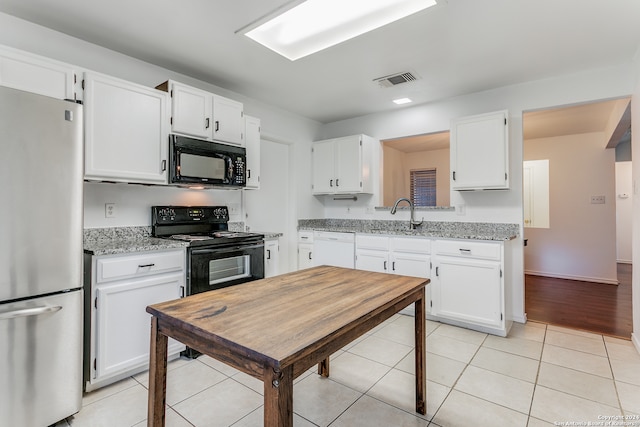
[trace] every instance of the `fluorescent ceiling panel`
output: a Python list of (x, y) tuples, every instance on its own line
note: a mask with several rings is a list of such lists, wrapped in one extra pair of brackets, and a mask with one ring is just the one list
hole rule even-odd
[(248, 31), (245, 35), (292, 61), (327, 48), (435, 5), (437, 0), (307, 0), (270, 20)]

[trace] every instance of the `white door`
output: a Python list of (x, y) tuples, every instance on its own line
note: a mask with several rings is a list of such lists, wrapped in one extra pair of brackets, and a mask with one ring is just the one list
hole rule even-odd
[[(262, 231), (283, 233), (280, 239), (279, 273), (285, 273), (290, 271), (289, 264), (288, 230), (291, 216), (290, 209), (290, 185), (289, 145), (262, 139), (261, 143), (260, 178), (260, 190), (245, 191), (245, 223), (253, 231)], [(295, 263), (295, 259), (291, 262)]]

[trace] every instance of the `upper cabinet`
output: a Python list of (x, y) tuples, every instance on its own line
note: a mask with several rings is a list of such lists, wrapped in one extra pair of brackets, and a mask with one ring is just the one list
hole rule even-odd
[(250, 189), (260, 189), (260, 158), (261, 154), (260, 147), (261, 140), (260, 127), (261, 124), (260, 119), (245, 115), (244, 119), (245, 123), (246, 158), (247, 179), (245, 188)]
[(0, 85), (16, 89), (60, 99), (66, 99), (75, 100), (80, 98), (75, 90), (76, 76), (74, 69), (69, 65), (4, 47), (0, 47)]
[(183, 134), (212, 141), (216, 141), (241, 146), (245, 146), (244, 129), (245, 125), (242, 103), (199, 89), (177, 82), (169, 80), (158, 86), (157, 89), (169, 92), (171, 99), (171, 115), (170, 124), (172, 133)]
[(111, 77), (95, 73), (85, 73), (84, 79), (85, 151), (85, 179), (135, 183), (166, 184), (166, 173), (168, 150), (168, 127), (166, 121), (168, 106), (168, 97), (166, 93)]
[(372, 156), (375, 139), (364, 135), (349, 136), (314, 142), (312, 150), (312, 186), (313, 194), (341, 194), (372, 193), (373, 187), (371, 176)]
[(507, 110), (456, 119), (452, 120), (451, 129), (450, 157), (451, 161), (451, 189), (456, 190), (474, 190), (509, 189), (508, 121), (508, 113)]

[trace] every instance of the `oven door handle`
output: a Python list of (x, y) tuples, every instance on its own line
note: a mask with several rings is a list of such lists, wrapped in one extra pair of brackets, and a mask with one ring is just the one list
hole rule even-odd
[(231, 246), (227, 246), (214, 248), (202, 249), (191, 249), (191, 255), (217, 254), (232, 252), (235, 252), (239, 250), (254, 249), (260, 248), (264, 248), (264, 243), (261, 243), (253, 245), (240, 245), (236, 244)]

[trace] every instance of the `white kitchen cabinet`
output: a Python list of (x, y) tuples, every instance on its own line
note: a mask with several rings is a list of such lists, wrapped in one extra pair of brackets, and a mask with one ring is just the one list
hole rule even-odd
[(247, 171), (246, 189), (260, 189), (260, 164), (261, 148), (260, 119), (245, 115), (245, 132)]
[(314, 265), (327, 265), (355, 269), (355, 235), (351, 232), (340, 232), (314, 231), (313, 239), (314, 251)]
[(313, 142), (312, 151), (312, 186), (313, 194), (344, 194), (371, 193), (373, 189), (373, 183), (371, 179), (371, 172), (373, 147), (376, 141), (372, 138), (365, 135), (354, 135), (345, 137)]
[[(85, 309), (88, 319), (85, 348), (85, 389), (90, 391), (147, 369), (149, 360), (150, 316), (145, 310), (148, 305), (179, 298), (184, 295), (185, 277), (185, 250), (168, 250), (125, 255), (85, 256), (85, 270), (91, 273), (86, 276), (85, 291), (87, 302)], [(174, 359), (186, 347), (177, 341), (169, 339), (168, 354)]]
[(300, 231), (298, 234), (298, 270), (309, 268), (314, 266), (313, 253), (313, 231)]
[(245, 123), (242, 103), (196, 88), (177, 82), (169, 80), (155, 88), (169, 92), (171, 99), (171, 116), (170, 121), (172, 133), (182, 134), (202, 139), (241, 146), (245, 145), (244, 135)]
[(511, 325), (511, 321), (507, 320), (509, 300), (505, 287), (504, 262), (504, 242), (484, 242), (460, 240), (436, 240), (434, 244), (432, 287), (431, 292), (432, 298), (431, 319), (499, 335), (506, 336)]
[(244, 119), (243, 104), (239, 102), (217, 95), (213, 95), (213, 140), (241, 146), (245, 146), (244, 134), (245, 124)]
[(279, 238), (274, 238), (272, 239), (265, 239), (264, 256), (264, 277), (266, 278), (275, 276), (279, 274)]
[(167, 113), (168, 99), (165, 93), (126, 81), (95, 73), (85, 73), (84, 82), (85, 164), (85, 179), (134, 183), (167, 184), (168, 128), (165, 118)]
[(456, 190), (476, 190), (509, 189), (508, 113), (506, 110), (496, 112), (461, 118), (452, 120), (451, 127), (450, 159), (451, 163), (451, 189)]
[[(431, 260), (430, 253), (431, 241), (427, 238), (408, 236), (384, 236), (361, 234), (356, 234), (356, 269), (426, 278), (431, 277)], [(430, 289), (429, 284), (426, 291), (427, 299), (426, 309), (429, 314), (431, 302)], [(409, 306), (402, 312), (406, 314), (413, 314), (413, 306)]]
[(72, 66), (42, 57), (2, 46), (0, 50), (0, 85), (55, 98), (75, 100), (82, 98), (76, 88), (76, 73)]

